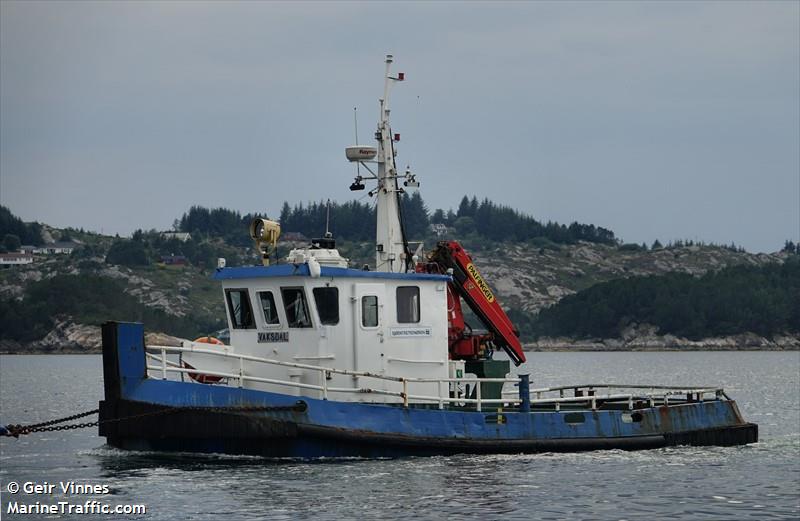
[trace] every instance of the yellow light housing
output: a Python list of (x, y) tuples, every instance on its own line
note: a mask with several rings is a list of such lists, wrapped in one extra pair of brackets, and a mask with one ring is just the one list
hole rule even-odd
[(276, 249), (281, 230), (279, 223), (266, 219), (256, 218), (251, 223), (249, 228), (250, 236), (255, 242), (257, 251), (261, 254), (263, 266), (269, 266), (269, 257)]

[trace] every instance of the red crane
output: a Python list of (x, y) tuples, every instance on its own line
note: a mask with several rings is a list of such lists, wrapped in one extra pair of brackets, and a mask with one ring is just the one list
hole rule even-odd
[[(503, 348), (515, 364), (519, 365), (526, 360), (519, 338), (519, 334), (485, 280), (474, 265), (470, 256), (457, 241), (441, 241), (433, 251), (428, 255), (427, 262), (417, 264), (416, 271), (426, 273), (452, 273), (452, 280), (448, 285), (448, 333), (450, 358), (455, 359), (471, 360), (484, 358), (486, 351), (494, 346)], [(488, 333), (475, 333), (465, 322), (461, 305), (461, 297), (488, 329)]]

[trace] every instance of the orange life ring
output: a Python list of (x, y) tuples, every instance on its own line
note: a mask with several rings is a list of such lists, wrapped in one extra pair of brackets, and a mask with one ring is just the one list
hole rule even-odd
[[(190, 372), (188, 374), (191, 378), (199, 383), (210, 384), (214, 384), (222, 381), (223, 377), (215, 375), (206, 375), (208, 374)], [(193, 342), (198, 343), (202, 343), (214, 345), (224, 345), (224, 343), (215, 337), (206, 336), (195, 339)], [(182, 367), (189, 369), (195, 369), (195, 368), (181, 359)]]

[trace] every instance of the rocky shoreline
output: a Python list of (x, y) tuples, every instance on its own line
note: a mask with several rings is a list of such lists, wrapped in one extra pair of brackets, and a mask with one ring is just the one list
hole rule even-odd
[[(694, 340), (667, 335), (658, 335), (654, 326), (640, 325), (625, 329), (622, 338), (597, 339), (543, 338), (523, 346), (526, 351), (537, 352), (558, 352), (579, 351), (600, 352), (629, 351), (800, 351), (800, 335), (792, 334), (781, 335), (770, 339), (751, 333)], [(0, 341), (0, 354), (100, 354), (102, 349), (101, 330), (99, 326), (77, 324), (69, 320), (59, 320), (47, 336), (40, 340), (24, 344), (19, 342), (4, 340)], [(147, 332), (145, 341), (150, 345), (166, 345), (179, 346), (182, 339), (161, 333)]]
[[(22, 343), (10, 340), (0, 340), (0, 354), (98, 354), (102, 352), (102, 338), (100, 326), (78, 324), (68, 320), (58, 320), (53, 328), (43, 339), (27, 343)], [(149, 345), (156, 345), (179, 346), (182, 339), (161, 333), (148, 331), (145, 335), (145, 342)]]
[(672, 335), (659, 335), (655, 326), (645, 324), (630, 327), (623, 331), (622, 338), (595, 339), (549, 338), (540, 338), (536, 342), (524, 344), (524, 349), (528, 351), (689, 351), (793, 351), (800, 350), (800, 335), (790, 334), (778, 335), (772, 338), (767, 338), (751, 333), (692, 340)]

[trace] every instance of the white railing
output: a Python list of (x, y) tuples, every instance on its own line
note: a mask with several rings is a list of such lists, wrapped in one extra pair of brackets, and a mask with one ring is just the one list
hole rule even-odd
[[(553, 406), (559, 412), (562, 404), (583, 404), (595, 411), (604, 402), (627, 403), (627, 408), (631, 410), (638, 404), (645, 403), (650, 407), (657, 405), (670, 405), (670, 398), (676, 404), (691, 401), (701, 402), (711, 400), (729, 399), (722, 388), (706, 386), (689, 386), (685, 387), (644, 385), (598, 384), (574, 385), (529, 389), (529, 401), (525, 405), (519, 390), (502, 392), (502, 398), (482, 398), (482, 383), (512, 383), (520, 386), (520, 378), (421, 378), (393, 376), (292, 362), (286, 362), (249, 355), (235, 353), (230, 346), (221, 346), (211, 349), (198, 347), (206, 344), (186, 343), (190, 347), (164, 346), (147, 346), (146, 357), (160, 365), (147, 365), (147, 370), (166, 380), (169, 374), (200, 374), (233, 380), (241, 389), (246, 381), (319, 391), (323, 399), (328, 399), (329, 393), (362, 393), (401, 397), (404, 407), (409, 407), (409, 400), (437, 403), (440, 410), (447, 404), (465, 405), (474, 403), (477, 411), (481, 411), (484, 404)], [(262, 377), (246, 374), (246, 362), (251, 362), (314, 371), (320, 374), (321, 385)], [(167, 354), (195, 353), (221, 357), (236, 362), (237, 370), (233, 372), (187, 367), (167, 359)], [(403, 391), (393, 391), (371, 387), (333, 387), (328, 384), (328, 377), (331, 373), (400, 383)], [(437, 383), (437, 395), (409, 394), (409, 384), (419, 384)], [(474, 384), (475, 399), (460, 395), (450, 396), (450, 384), (465, 384)], [(567, 391), (572, 391), (573, 396), (566, 396)], [(606, 394), (598, 394), (598, 390), (604, 390)], [(328, 357), (318, 357), (322, 360)], [(548, 396), (554, 393), (558, 396)]]
[[(190, 347), (164, 346), (147, 346), (146, 357), (160, 365), (147, 365), (147, 370), (156, 374), (162, 379), (166, 380), (169, 374), (201, 374), (234, 380), (240, 388), (246, 381), (320, 391), (323, 399), (328, 399), (329, 393), (363, 393), (402, 397), (404, 407), (408, 407), (410, 400), (437, 403), (441, 410), (445, 404), (475, 404), (477, 411), (481, 411), (484, 404), (516, 405), (520, 403), (520, 398), (482, 398), (481, 383), (519, 383), (519, 378), (421, 378), (393, 376), (292, 362), (286, 362), (249, 355), (233, 353), (229, 346), (221, 346), (223, 350), (198, 347), (193, 343), (189, 343)], [(321, 385), (249, 375), (245, 372), (246, 362), (252, 362), (315, 371), (320, 373)], [(211, 355), (224, 358), (238, 362), (238, 372), (219, 371), (202, 368), (187, 368), (167, 359), (167, 354), (191, 353)], [(368, 387), (333, 387), (328, 384), (328, 374), (339, 374), (401, 383), (403, 391), (393, 391)], [(450, 396), (449, 383), (474, 383), (475, 399), (462, 396)], [(409, 384), (434, 383), (438, 386), (437, 396), (427, 395), (409, 394)]]
[[(681, 396), (681, 404), (688, 400), (693, 400), (699, 402), (723, 399), (729, 399), (722, 388), (709, 386), (670, 386), (615, 384), (584, 384), (530, 389), (530, 404), (535, 405), (554, 405), (557, 412), (562, 404), (575, 403), (587, 403), (591, 409), (597, 409), (598, 402), (627, 402), (628, 409), (633, 409), (636, 403), (645, 402), (650, 407), (657, 405), (669, 405), (672, 397), (675, 404)], [(566, 396), (566, 391), (572, 391), (573, 396)], [(605, 394), (599, 394), (598, 390), (604, 390)], [(546, 396), (558, 392), (558, 396)]]

